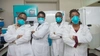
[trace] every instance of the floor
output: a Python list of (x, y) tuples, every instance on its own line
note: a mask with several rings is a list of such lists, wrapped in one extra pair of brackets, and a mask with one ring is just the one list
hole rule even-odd
[[(100, 51), (99, 51), (92, 49), (88, 51), (90, 52), (88, 53), (92, 53), (88, 56), (95, 56), (95, 55), (99, 56), (100, 56)], [(94, 55), (92, 54), (96, 54)]]

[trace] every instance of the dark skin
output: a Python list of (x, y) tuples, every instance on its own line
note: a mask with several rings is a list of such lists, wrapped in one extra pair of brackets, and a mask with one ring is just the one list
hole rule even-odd
[[(63, 19), (63, 18), (62, 14), (58, 12), (59, 13), (56, 13), (55, 17), (61, 17), (62, 21)], [(62, 22), (58, 23), (56, 24), (62, 24), (60, 23)], [(62, 38), (62, 36), (59, 37)], [(55, 35), (55, 32), (54, 33)]]
[[(22, 14), (17, 18), (20, 19), (24, 19), (22, 20), (26, 21), (27, 17), (26, 15)], [(18, 35), (17, 38), (21, 38), (22, 36), (23, 35)], [(17, 24), (18, 27), (21, 27), (19, 26), (21, 25)]]
[[(43, 14), (39, 14), (37, 17), (37, 19), (41, 17), (45, 19), (45, 16)], [(33, 33), (31, 34), (35, 33), (34, 29), (31, 33)]]
[[(26, 15), (22, 14), (16, 19), (24, 19), (22, 20), (26, 21), (27, 17)], [(18, 27), (21, 27), (19, 26), (21, 25), (17, 24)]]
[(39, 14), (37, 18), (37, 19), (41, 17), (45, 19), (45, 16), (43, 14)]
[[(23, 19), (25, 22), (27, 20), (27, 16), (23, 14), (19, 15), (20, 16), (16, 19)], [(17, 38), (18, 39), (22, 37), (24, 35), (18, 35)], [(22, 25), (17, 24), (17, 28), (18, 28)], [(14, 40), (13, 42), (16, 44)]]
[[(56, 13), (55, 17), (61, 17), (62, 20), (63, 18), (63, 17), (61, 13)], [(59, 24), (62, 22), (58, 23)]]
[[(72, 22), (72, 25), (74, 29), (75, 30), (79, 30), (80, 26), (79, 22), (78, 24), (73, 24)], [(74, 16), (78, 16), (80, 15), (76, 12), (72, 12), (70, 19), (71, 18)], [(75, 40), (75, 36), (71, 37), (74, 39), (72, 40)], [(77, 44), (80, 45), (82, 43)]]

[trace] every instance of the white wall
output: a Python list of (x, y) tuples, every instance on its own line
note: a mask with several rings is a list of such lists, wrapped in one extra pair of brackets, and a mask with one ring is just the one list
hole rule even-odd
[[(24, 0), (0, 0), (0, 8), (4, 9), (4, 12), (0, 13), (0, 17), (2, 17), (3, 18), (5, 23), (5, 27), (7, 27), (9, 25), (13, 24), (13, 20), (14, 22), (13, 17), (13, 5), (18, 4), (24, 4)], [(20, 9), (20, 8), (19, 7), (19, 9)]]

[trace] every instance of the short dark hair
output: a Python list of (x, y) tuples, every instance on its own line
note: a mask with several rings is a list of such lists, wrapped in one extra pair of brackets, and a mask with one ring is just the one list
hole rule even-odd
[(18, 14), (18, 17), (20, 17), (20, 15), (24, 14), (27, 18), (27, 16), (25, 12), (22, 12)]
[(55, 18), (58, 13), (62, 15), (62, 13), (61, 12), (57, 12), (55, 16)]
[(71, 19), (71, 15), (73, 12), (77, 12), (80, 16), (80, 12), (79, 14), (78, 9), (72, 9), (71, 11), (70, 9), (69, 16)]
[(38, 12), (38, 16), (37, 14), (38, 17), (40, 13), (41, 14), (43, 14), (45, 18), (45, 13), (42, 11)]

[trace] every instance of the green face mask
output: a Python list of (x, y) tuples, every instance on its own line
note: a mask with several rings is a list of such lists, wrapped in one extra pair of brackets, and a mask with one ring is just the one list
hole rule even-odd
[(78, 16), (73, 16), (72, 19), (71, 19), (73, 24), (78, 24), (80, 20)]
[(58, 23), (62, 22), (62, 18), (60, 17), (56, 17), (56, 22)]
[(18, 21), (17, 21), (20, 26), (21, 24), (21, 26), (25, 24), (25, 21), (22, 19), (18, 19)]

